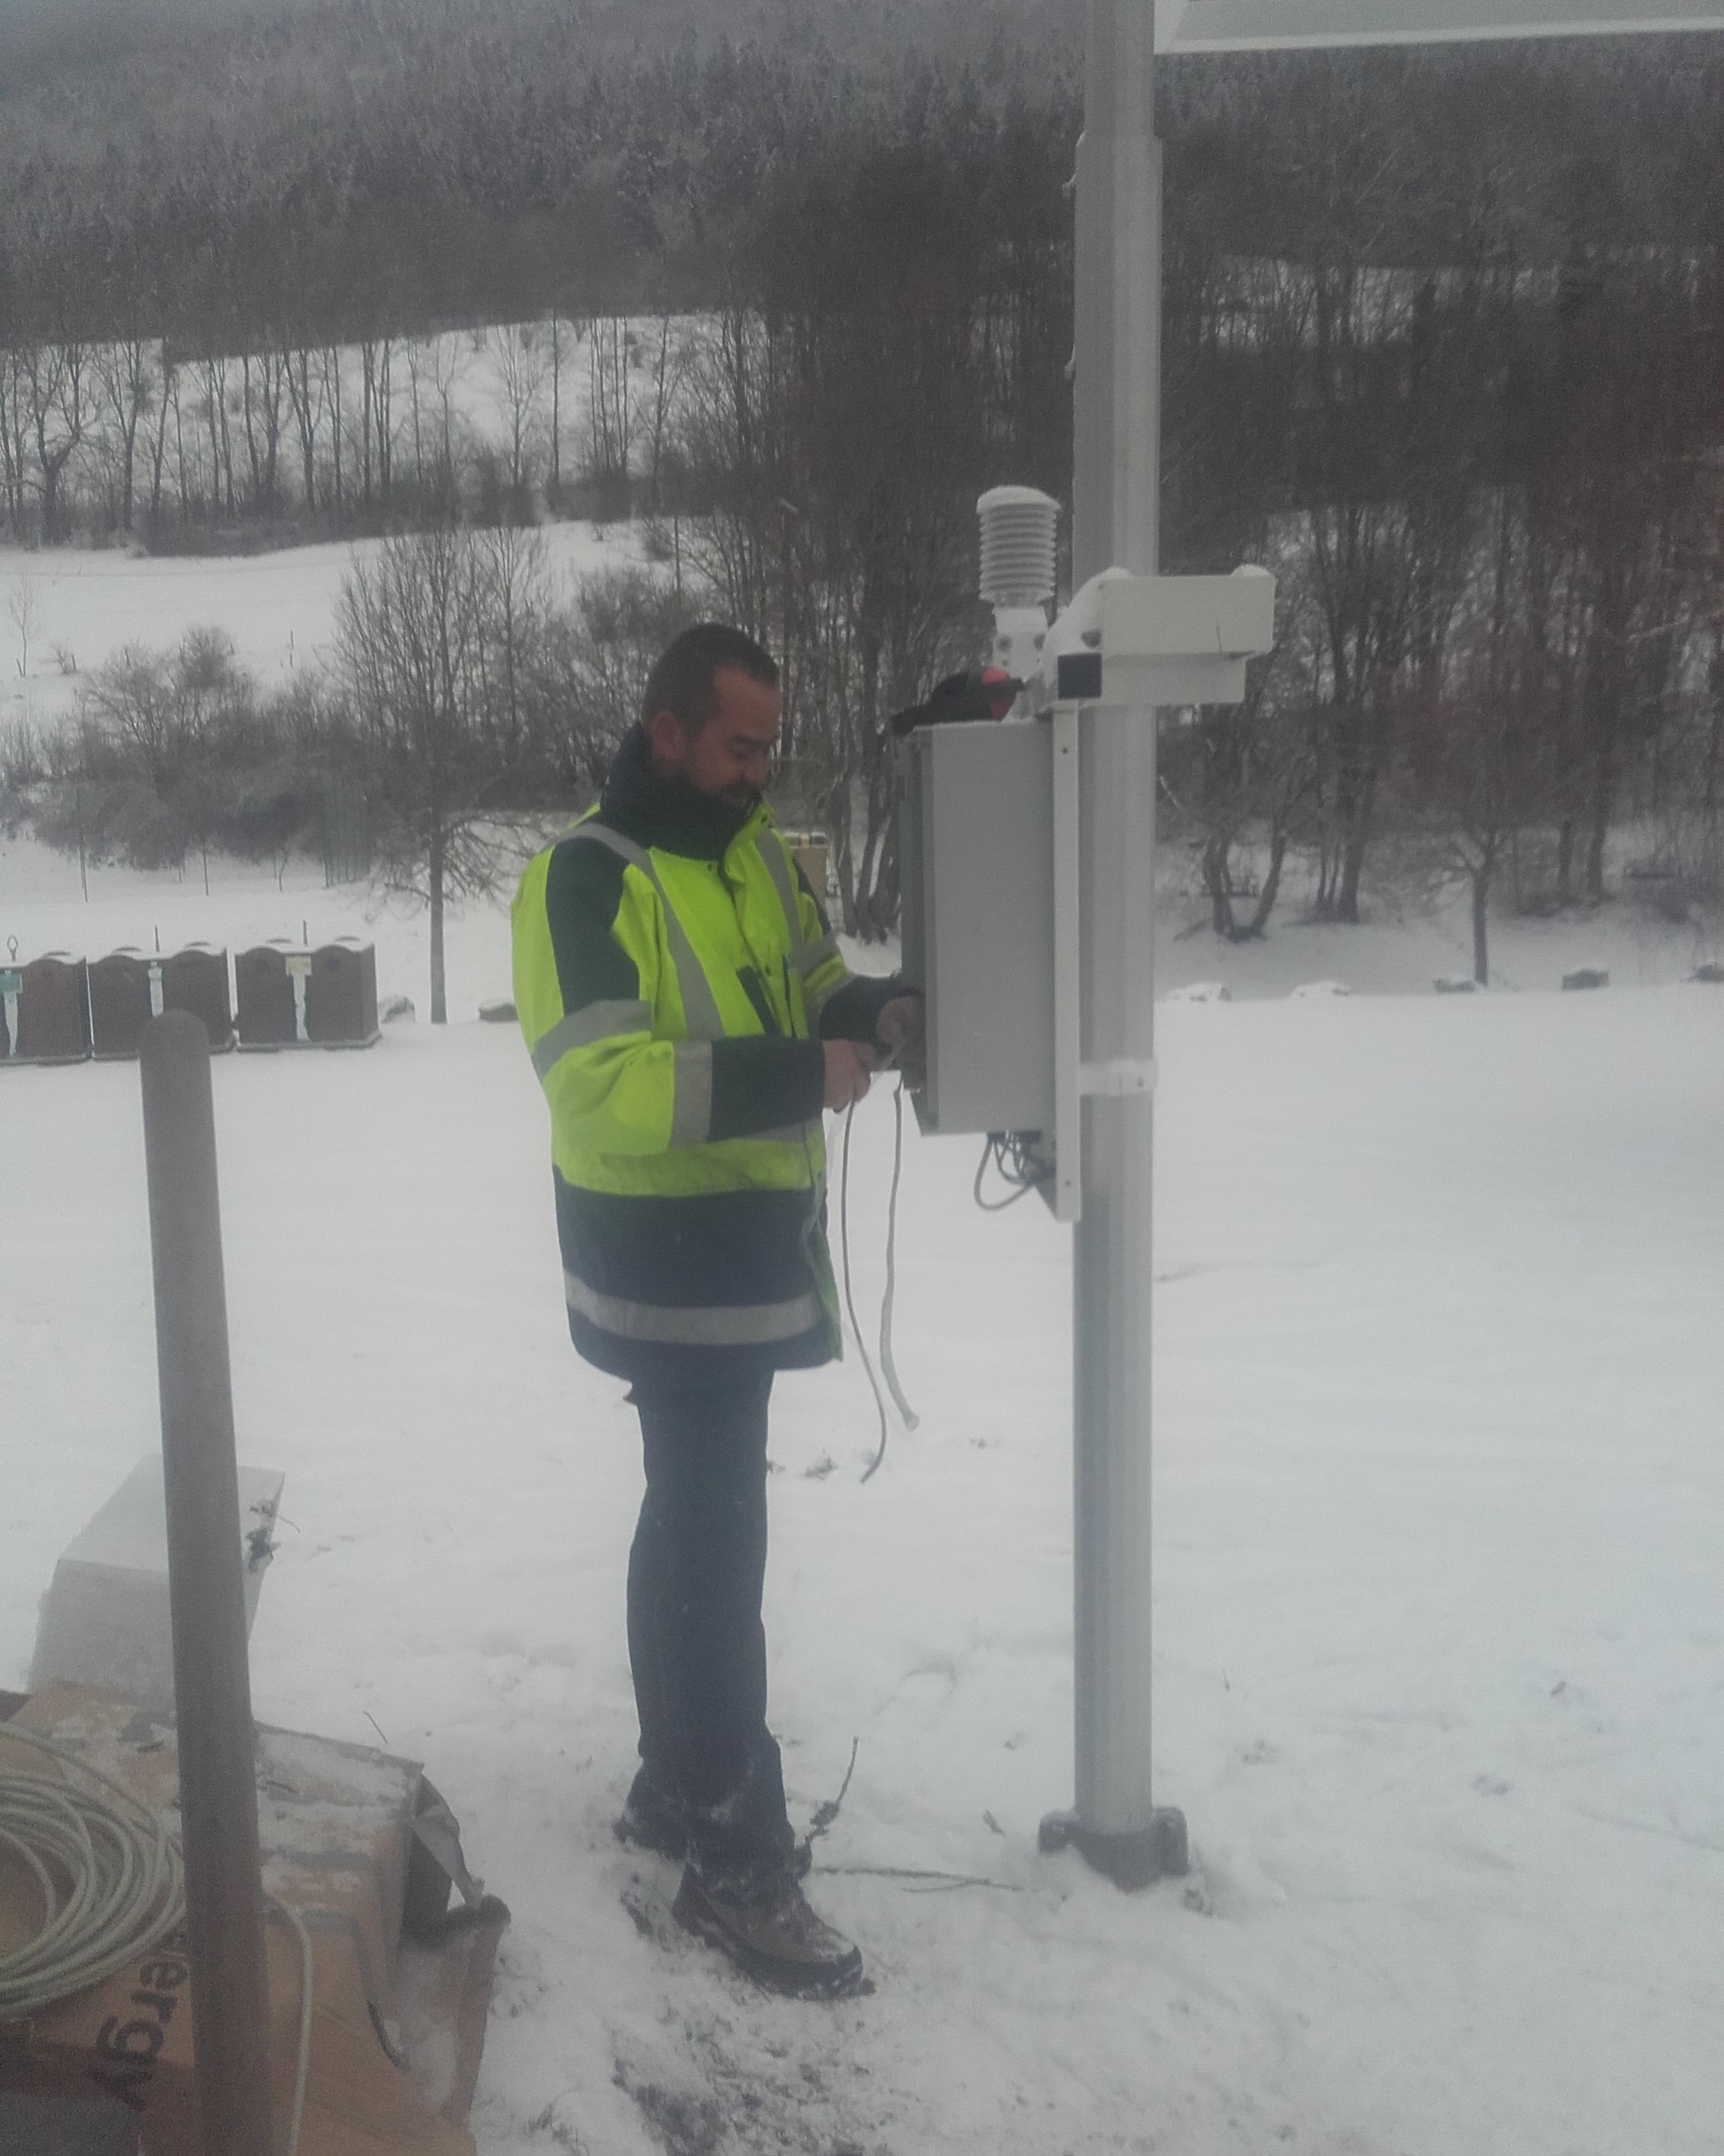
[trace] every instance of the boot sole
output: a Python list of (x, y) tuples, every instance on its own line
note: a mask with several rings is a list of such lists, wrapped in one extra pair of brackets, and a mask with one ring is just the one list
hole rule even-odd
[(801, 1969), (775, 1961), (739, 1940), (688, 1891), (686, 1882), (673, 1903), (672, 1917), (684, 1929), (712, 1946), (761, 1987), (783, 1995), (806, 2000), (835, 2001), (854, 1995), (864, 1988), (862, 1957), (859, 1949), (831, 1970)]

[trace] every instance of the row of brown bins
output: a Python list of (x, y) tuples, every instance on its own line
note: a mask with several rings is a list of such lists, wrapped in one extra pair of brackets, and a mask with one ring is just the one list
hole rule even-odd
[(200, 944), (159, 958), (126, 948), (92, 962), (56, 951), (0, 975), (0, 1062), (52, 1063), (136, 1056), (143, 1027), (154, 1014), (186, 1010), (203, 1020), (214, 1048), (365, 1047), (379, 1038), (374, 946), (345, 938), (312, 951), (277, 941), (237, 953), (230, 976), (227, 951)]

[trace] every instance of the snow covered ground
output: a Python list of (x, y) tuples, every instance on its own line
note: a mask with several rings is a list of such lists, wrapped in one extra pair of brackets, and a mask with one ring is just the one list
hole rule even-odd
[[(622, 1579), (640, 1472), (623, 1388), (577, 1363), (563, 1329), (540, 1099), (512, 1029), (393, 1027), (369, 1054), (224, 1058), (215, 1074), (241, 1455), (286, 1470), (286, 1531), (253, 1635), (254, 1697), (262, 1717), (423, 1757), (464, 1820), (473, 1862), (513, 1907), (474, 2125), (486, 2156), (679, 2156), (1166, 2152), (1168, 2156), (1696, 2156), (1717, 2149), (1724, 1963), (1724, 990), (1670, 983), (1692, 954), (1665, 947), (1641, 989), (1434, 998), (1426, 942), (1365, 931), (1402, 993), (1288, 999), (1297, 982), (1363, 975), (1357, 932), (1289, 931), (1245, 959), (1258, 1000), (1164, 1006), (1158, 1119), (1157, 1781), (1190, 1818), (1194, 1874), (1134, 1898), (1034, 1846), (1037, 1816), (1070, 1797), (1069, 1280), (1066, 1237), (1033, 1200), (997, 1219), (971, 1207), (972, 1144), (909, 1139), (901, 1227), (899, 1364), (924, 1422), (861, 1487), (874, 1411), (856, 1364), (783, 1381), (776, 1407), (770, 1622), (775, 1714), (799, 1818), (856, 1773), (812, 1883), (816, 1903), (865, 1945), (877, 1993), (833, 2009), (764, 2000), (667, 1924), (673, 1869), (624, 1853), (608, 1828), (632, 1765)], [(155, 1436), (153, 1342), (136, 1070), (0, 1070), (0, 1685), (21, 1683), (56, 1554)], [(20, 843), (0, 848), (0, 931), (28, 949), (360, 926), (356, 896), (221, 871), (215, 888), (99, 871), (86, 910), (72, 868)], [(892, 1109), (879, 1092), (857, 1118), (853, 1205), (865, 1309), (879, 1289)], [(451, 1006), (463, 1015), (507, 981), (504, 915), (484, 909), (453, 931)], [(422, 995), (422, 925), (377, 914), (381, 985)], [(1503, 961), (1547, 987), (1568, 952), (1510, 943)], [(1212, 977), (1237, 960), (1204, 938), (1168, 948)]]

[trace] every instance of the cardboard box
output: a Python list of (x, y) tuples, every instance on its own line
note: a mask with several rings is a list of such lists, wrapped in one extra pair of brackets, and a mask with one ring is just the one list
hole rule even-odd
[[(259, 1829), (266, 1892), (297, 1909), (310, 1932), (314, 1959), (313, 2048), (299, 2156), (474, 2156), (474, 2142), (449, 2104), (470, 2101), (478, 2049), (473, 2039), (473, 1924), (466, 1925), (449, 1964), (462, 1977), (449, 2010), (465, 2012), (465, 2033), (417, 2025), (449, 2092), (441, 2113), (420, 2092), (394, 2038), (402, 1908), (421, 1770), (415, 1763), (318, 1738), (258, 1730)], [(99, 2096), (122, 2100), (139, 2117), (147, 2156), (220, 2156), (201, 2146), (194, 2070), (190, 1960), (183, 1933), (167, 1940), (106, 1984), (54, 2006), (24, 2024), (0, 2024), (0, 2090), (20, 2095)], [(44, 1735), (177, 1825), (177, 1761), (171, 1717), (112, 1693), (57, 1684), (26, 1700), (13, 1723)], [(300, 2015), (301, 1954), (295, 1935), (274, 1920), (266, 1926), (272, 2072), (277, 2114), (284, 2122), (291, 2094)], [(28, 1937), (42, 1920), (39, 1890), (22, 1866), (0, 1857), (0, 1946)], [(0, 1722), (0, 1765), (39, 1770), (42, 1755), (9, 1739)], [(484, 1955), (479, 2017), (481, 2041), (491, 1965)], [(446, 2064), (451, 2041), (467, 2066), (451, 2080)], [(491, 1954), (507, 1913), (498, 1903), (489, 1938)], [(438, 1987), (415, 1976), (416, 2001)]]

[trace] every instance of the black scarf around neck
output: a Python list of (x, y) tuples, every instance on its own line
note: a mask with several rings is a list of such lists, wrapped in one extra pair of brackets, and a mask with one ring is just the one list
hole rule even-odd
[(657, 768), (645, 729), (637, 724), (624, 739), (601, 792), (600, 812), (602, 821), (638, 844), (698, 859), (719, 861), (754, 811), (700, 792), (680, 777), (667, 777)]

